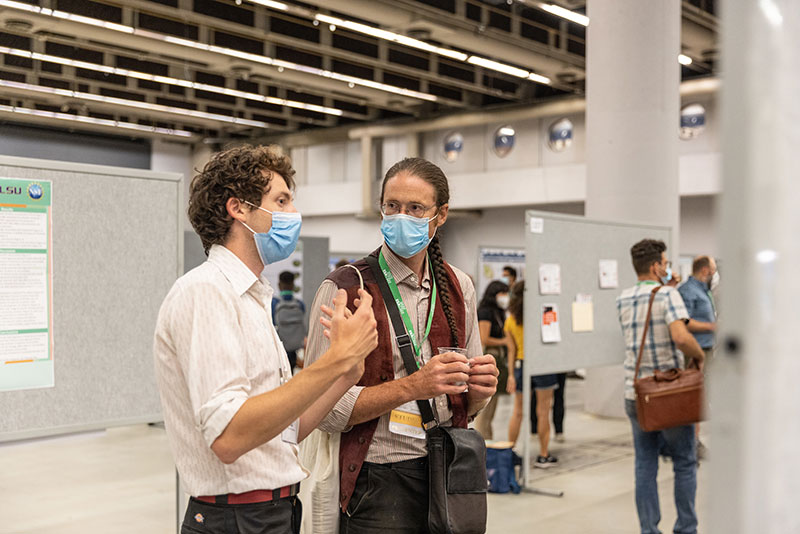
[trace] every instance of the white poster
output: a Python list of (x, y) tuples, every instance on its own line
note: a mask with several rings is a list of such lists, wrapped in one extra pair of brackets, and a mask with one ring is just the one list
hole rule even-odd
[(601, 289), (612, 289), (618, 287), (618, 261), (613, 259), (611, 260), (599, 260), (599, 284)]
[(51, 182), (0, 178), (0, 391), (48, 387), (54, 386), (54, 370), (52, 348), (52, 278), (51, 245), (52, 234), (50, 214), (51, 198)]
[(557, 304), (542, 304), (541, 323), (542, 343), (555, 343), (561, 341), (560, 327), (559, 320), (559, 316)]
[(561, 293), (561, 287), (560, 264), (550, 263), (552, 264), (540, 264), (539, 269), (539, 293), (542, 295), (557, 295)]
[(513, 267), (517, 272), (517, 281), (524, 279), (525, 263), (525, 252), (523, 248), (479, 248), (479, 255), (478, 278), (476, 281), (476, 290), (479, 301), (483, 295), (487, 286), (491, 281), (498, 280), (502, 277), (503, 268), (507, 266)]

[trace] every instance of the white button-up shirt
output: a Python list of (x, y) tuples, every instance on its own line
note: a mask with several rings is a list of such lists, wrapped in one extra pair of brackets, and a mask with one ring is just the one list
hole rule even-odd
[(279, 436), (243, 455), (230, 465), (223, 464), (210, 448), (248, 398), (273, 390), (281, 385), (281, 372), (287, 380), (291, 375), (285, 350), (273, 325), (271, 314), (272, 289), (265, 278), (259, 278), (231, 251), (219, 245), (210, 248), (208, 260), (176, 281), (162, 304), (156, 327), (154, 350), (156, 376), (159, 386), (166, 429), (178, 470), (188, 492), (193, 496), (240, 493), (258, 489), (274, 489), (297, 483), (309, 474), (299, 463), (296, 446), (286, 443)]

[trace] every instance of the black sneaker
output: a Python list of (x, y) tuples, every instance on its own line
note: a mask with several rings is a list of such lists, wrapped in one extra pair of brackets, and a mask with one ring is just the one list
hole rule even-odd
[(557, 458), (551, 455), (546, 456), (548, 457), (542, 456), (537, 456), (534, 466), (538, 468), (548, 468), (559, 461)]

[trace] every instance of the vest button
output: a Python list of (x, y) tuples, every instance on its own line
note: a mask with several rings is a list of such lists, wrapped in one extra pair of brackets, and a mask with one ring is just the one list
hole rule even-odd
[(358, 438), (358, 443), (360, 444), (364, 444), (366, 440), (363, 436), (362, 436)]
[(356, 469), (356, 465), (354, 464), (350, 464), (348, 468), (348, 469), (350, 472), (354, 472)]
[(380, 377), (381, 381), (386, 381), (388, 380), (388, 376), (385, 374), (381, 374)]

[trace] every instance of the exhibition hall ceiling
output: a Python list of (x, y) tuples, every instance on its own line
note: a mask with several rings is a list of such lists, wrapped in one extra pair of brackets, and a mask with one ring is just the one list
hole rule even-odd
[[(141, 136), (161, 136), (215, 142), (401, 118), (429, 117), (449, 113), (531, 103), (581, 93), (585, 90), (586, 1), (560, 0), (558, 4), (528, 0), (176, 0), (0, 0), (0, 120)], [(713, 75), (716, 69), (718, 20), (715, 0), (683, 0), (681, 73), (684, 79)]]

